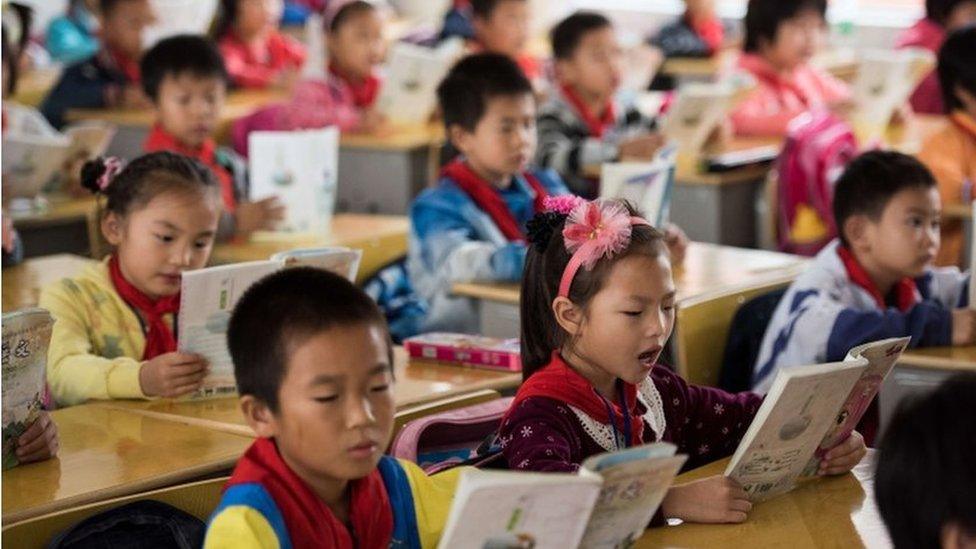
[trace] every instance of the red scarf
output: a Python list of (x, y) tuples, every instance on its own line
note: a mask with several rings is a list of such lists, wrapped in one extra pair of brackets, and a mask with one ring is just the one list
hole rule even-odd
[(222, 198), (225, 210), (232, 214), (236, 209), (236, 201), (233, 177), (230, 172), (217, 162), (216, 153), (216, 144), (212, 138), (208, 138), (197, 148), (188, 147), (164, 130), (160, 124), (156, 123), (152, 128), (144, 143), (143, 147), (145, 152), (168, 151), (175, 152), (196, 159), (211, 169), (218, 179), (221, 187)]
[[(553, 351), (550, 363), (533, 373), (520, 387), (509, 410), (514, 410), (522, 400), (532, 397), (546, 397), (572, 406), (582, 411), (594, 420), (607, 425), (613, 425), (617, 429), (623, 429), (623, 413), (618, 402), (611, 402), (599, 395), (589, 381), (573, 369), (563, 360), (558, 351)], [(636, 396), (637, 392), (636, 385), (617, 381), (624, 384), (624, 397), (626, 401), (632, 430), (631, 439), (635, 445), (643, 442), (643, 418), (638, 408)], [(607, 403), (610, 404), (614, 417), (608, 416)]]
[(164, 315), (178, 313), (180, 301), (180, 293), (153, 300), (125, 279), (120, 269), (117, 255), (113, 255), (109, 262), (109, 274), (114, 287), (122, 299), (140, 315), (147, 325), (146, 343), (142, 360), (149, 360), (159, 355), (176, 351), (177, 343), (172, 331), (163, 319)]
[[(851, 252), (845, 246), (839, 246), (837, 250), (840, 258), (844, 265), (849, 277), (853, 282), (867, 291), (875, 299), (877, 306), (883, 310), (887, 308), (884, 297), (871, 279), (866, 271)], [(915, 282), (910, 278), (904, 278), (896, 283), (894, 288), (897, 307), (901, 312), (908, 312), (919, 300), (919, 294)]]
[(709, 48), (713, 53), (722, 47), (724, 40), (724, 29), (720, 20), (714, 16), (710, 17), (694, 17), (690, 14), (686, 14), (686, 20), (690, 26), (698, 36)]
[(132, 83), (136, 83), (140, 82), (140, 69), (139, 62), (135, 61), (114, 49), (106, 47), (108, 57), (114, 65), (125, 77), (128, 82)]
[[(462, 159), (456, 159), (443, 167), (440, 174), (441, 178), (448, 178), (452, 180), (471, 198), (480, 209), (487, 213), (509, 241), (518, 242), (525, 242), (525, 233), (515, 219), (504, 200), (493, 186), (478, 175)], [(536, 213), (544, 210), (544, 201), (549, 195), (546, 189), (532, 174), (526, 172), (522, 174), (535, 193), (534, 208)]]
[(340, 549), (352, 548), (375, 549), (388, 547), (392, 539), (394, 521), (390, 501), (379, 470), (374, 470), (367, 477), (349, 482), (349, 522), (353, 528), (351, 533), (347, 527), (294, 471), (282, 459), (272, 439), (258, 438), (238, 462), (227, 486), (248, 483), (259, 483), (270, 495), (281, 512), (293, 547), (326, 547)]
[(372, 74), (358, 82), (355, 82), (337, 69), (334, 64), (330, 63), (328, 69), (331, 75), (339, 80), (350, 90), (354, 104), (357, 108), (364, 109), (371, 107), (377, 98), (380, 87), (380, 79)]
[(950, 121), (965, 133), (969, 135), (972, 139), (976, 140), (976, 120), (975, 120), (967, 114), (958, 110), (949, 114)]
[(603, 111), (602, 117), (598, 119), (592, 112), (575, 91), (569, 85), (561, 84), (560, 87), (563, 95), (587, 126), (591, 137), (602, 138), (607, 130), (611, 129), (614, 126), (616, 119), (614, 107), (612, 101), (608, 101)]

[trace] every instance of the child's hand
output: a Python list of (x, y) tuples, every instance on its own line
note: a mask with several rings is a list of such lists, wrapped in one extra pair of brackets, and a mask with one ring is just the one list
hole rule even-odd
[(235, 214), (237, 232), (241, 234), (249, 234), (257, 230), (273, 230), (279, 222), (285, 218), (285, 207), (276, 196), (253, 202), (245, 202), (238, 204)]
[(866, 455), (867, 451), (862, 435), (855, 430), (849, 437), (828, 451), (824, 456), (820, 463), (818, 471), (818, 475), (837, 475), (846, 473), (855, 467), (863, 458)]
[(46, 460), (55, 456), (59, 448), (59, 440), (57, 426), (46, 411), (41, 411), (37, 419), (17, 440), (16, 457), (20, 463), (27, 463)]
[(151, 107), (151, 102), (139, 86), (131, 85), (127, 85), (122, 89), (121, 104), (122, 108), (137, 109), (147, 109)]
[(17, 235), (17, 233), (14, 227), (13, 221), (10, 217), (4, 216), (2, 219), (2, 248), (5, 252), (10, 253), (14, 251)]
[(951, 343), (955, 346), (961, 346), (976, 344), (976, 310), (966, 309), (957, 309), (952, 311)]
[(736, 481), (724, 476), (717, 475), (696, 481), (671, 487), (668, 491), (662, 503), (662, 509), (666, 517), (677, 518), (690, 522), (707, 523), (740, 523), (745, 521), (752, 506), (746, 493)]
[(192, 392), (198, 388), (207, 372), (208, 363), (205, 358), (197, 354), (177, 352), (170, 352), (158, 356), (144, 363), (141, 368), (139, 374), (140, 385), (144, 394), (148, 396), (177, 397)]
[(680, 265), (683, 261), (690, 240), (680, 227), (672, 223), (668, 223), (664, 230), (665, 242), (669, 251), (671, 259), (672, 265)]
[(661, 134), (655, 133), (650, 133), (621, 141), (618, 145), (619, 157), (621, 161), (630, 160), (635, 160), (646, 161), (652, 159), (656, 152), (664, 144), (665, 139)]
[(383, 130), (389, 130), (386, 127), (388, 121), (385, 115), (377, 109), (373, 108), (363, 111), (358, 125), (356, 129), (360, 133), (369, 133), (378, 134)]

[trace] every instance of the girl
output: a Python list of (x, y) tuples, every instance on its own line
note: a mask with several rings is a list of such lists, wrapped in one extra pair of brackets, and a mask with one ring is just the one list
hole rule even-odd
[(283, 9), (282, 0), (221, 0), (220, 16), (216, 25), (216, 35), (232, 85), (244, 88), (264, 88), (275, 87), (287, 89), (292, 85), (306, 57), (305, 49), (298, 41), (279, 32), (278, 23)]
[(140, 398), (153, 396), (176, 397), (196, 390), (208, 367), (202, 356), (177, 352), (174, 324), (180, 301), (181, 273), (204, 266), (209, 256), (217, 228), (220, 206), (220, 187), (211, 171), (195, 160), (169, 152), (156, 152), (139, 157), (122, 170), (117, 159), (97, 159), (86, 163), (82, 171), (82, 185), (107, 199), (101, 222), (102, 235), (116, 249), (112, 255), (73, 278), (64, 279), (42, 290), (40, 306), (49, 310), (56, 319), (48, 359), (48, 380), (55, 400), (64, 406), (91, 399)]
[[(663, 235), (638, 216), (629, 205), (616, 201), (587, 202), (577, 198), (549, 199), (547, 212), (538, 215), (530, 222), (529, 246), (521, 297), (523, 382), (500, 428), (499, 441), (510, 468), (539, 471), (576, 471), (583, 460), (597, 453), (657, 441), (670, 441), (689, 457), (687, 467), (692, 468), (732, 454), (760, 405), (762, 397), (748, 392), (732, 394), (713, 388), (692, 386), (656, 362), (669, 337), (674, 323), (675, 289)], [(742, 522), (751, 508), (745, 492), (735, 482), (721, 475), (670, 488), (661, 508), (664, 516), (699, 522)], [(828, 453), (820, 468), (820, 474), (839, 474), (852, 468), (866, 452), (861, 436), (857, 433)]]
[(809, 61), (819, 48), (824, 38), (826, 0), (750, 0), (745, 19), (745, 39), (744, 52), (738, 63), (738, 67), (753, 76), (757, 82), (757, 88), (732, 111), (731, 120), (737, 135), (757, 135), (784, 136), (789, 122), (799, 114), (816, 109), (845, 109), (850, 104), (851, 95), (847, 85), (827, 73), (809, 65)]

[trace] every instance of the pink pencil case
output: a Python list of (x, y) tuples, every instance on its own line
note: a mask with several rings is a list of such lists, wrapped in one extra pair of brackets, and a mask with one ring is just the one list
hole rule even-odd
[(502, 339), (454, 333), (429, 333), (405, 339), (403, 344), (411, 358), (461, 364), (469, 366), (516, 372), (521, 371), (520, 345), (518, 339)]

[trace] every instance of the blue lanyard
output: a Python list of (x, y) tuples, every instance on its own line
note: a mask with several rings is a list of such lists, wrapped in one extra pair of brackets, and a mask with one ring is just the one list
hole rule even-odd
[(618, 431), (616, 424), (616, 416), (609, 401), (601, 395), (598, 394), (605, 405), (613, 434), (615, 445), (619, 451), (620, 440), (624, 440), (624, 448), (629, 448), (632, 444), (632, 433), (630, 413), (627, 406), (623, 384), (620, 380), (617, 380), (618, 396), (622, 407), (623, 438)]

